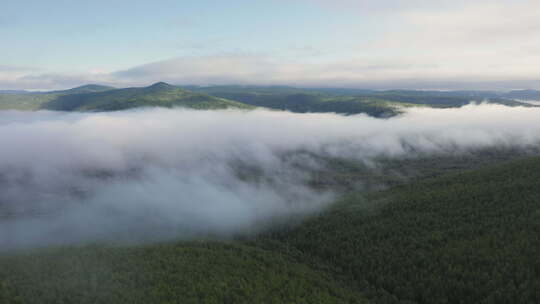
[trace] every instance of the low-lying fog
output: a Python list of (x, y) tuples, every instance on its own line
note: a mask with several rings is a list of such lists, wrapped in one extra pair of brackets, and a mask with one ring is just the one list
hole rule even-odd
[(80, 113), (0, 111), (0, 248), (103, 241), (158, 241), (171, 238), (186, 238), (206, 235), (221, 237), (254, 233), (281, 219), (294, 218), (321, 210), (333, 201), (333, 194), (314, 190), (306, 185), (311, 170), (319, 165), (312, 155), (353, 158), (362, 161), (372, 161), (378, 157), (409, 157), (419, 153), (454, 153), (493, 146), (518, 147), (537, 146), (540, 141), (540, 108), (507, 107), (498, 105), (471, 105), (456, 109), (409, 108), (404, 115), (385, 120), (372, 118), (364, 115), (346, 116), (331, 114), (298, 114), (274, 111), (200, 111), (176, 109), (151, 109), (106, 113)]

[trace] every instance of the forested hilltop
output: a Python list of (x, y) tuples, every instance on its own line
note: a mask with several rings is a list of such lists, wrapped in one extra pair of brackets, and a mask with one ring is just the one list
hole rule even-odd
[[(226, 98), (257, 106), (303, 113), (308, 112), (333, 112), (345, 114), (351, 114), (366, 113), (372, 116), (379, 117), (393, 116), (400, 113), (403, 107), (418, 106), (426, 106), (440, 108), (460, 107), (475, 102), (479, 103), (483, 102), (513, 106), (532, 106), (526, 103), (515, 100), (515, 96), (521, 96), (524, 91), (498, 92), (490, 91), (430, 91), (408, 90), (386, 90), (382, 91), (354, 89), (320, 88), (303, 89), (290, 87), (225, 86), (210, 86), (206, 87), (186, 86), (187, 89), (219, 97)], [(533, 91), (525, 91), (530, 96), (534, 96)]]
[(312, 88), (308, 89), (285, 87), (225, 86), (175, 86), (161, 82), (148, 87), (116, 89), (112, 87), (97, 85), (88, 85), (68, 90), (45, 92), (0, 91), (0, 110), (14, 109), (19, 110), (98, 111), (111, 111), (143, 107), (184, 107), (198, 109), (215, 109), (234, 108), (249, 109), (255, 107), (261, 107), (301, 113), (312, 112), (330, 112), (350, 115), (363, 113), (376, 117), (390, 117), (402, 113), (404, 107), (423, 106), (442, 108), (459, 107), (474, 102), (487, 102), (512, 106), (534, 106), (525, 102), (517, 101), (518, 97), (536, 98), (535, 91), (514, 91), (505, 93), (486, 91), (428, 91), (394, 90), (381, 91), (369, 90)]
[[(480, 152), (464, 157), (421, 158), (415, 161), (387, 162), (381, 170), (411, 172), (411, 177), (386, 180), (389, 188), (349, 193), (328, 210), (305, 222), (279, 227), (255, 238), (234, 239), (227, 241), (201, 240), (194, 242), (176, 242), (153, 245), (118, 246), (103, 244), (79, 247), (65, 247), (0, 254), (0, 303), (124, 303), (175, 302), (181, 299), (182, 303), (507, 303), (540, 303), (540, 158), (523, 155), (523, 159), (516, 160), (514, 151)], [(373, 173), (362, 166), (342, 160), (329, 160), (324, 173), (350, 180), (389, 175), (383, 172)], [(314, 182), (317, 187), (335, 187), (330, 180), (323, 176)]]
[(161, 82), (147, 87), (118, 89), (104, 86), (90, 85), (63, 91), (17, 94), (0, 94), (0, 109), (33, 110), (41, 109), (63, 111), (111, 111), (122, 110), (140, 107), (182, 107), (196, 109), (222, 109), (229, 108), (252, 109), (252, 106), (202, 93), (191, 92), (165, 83)]

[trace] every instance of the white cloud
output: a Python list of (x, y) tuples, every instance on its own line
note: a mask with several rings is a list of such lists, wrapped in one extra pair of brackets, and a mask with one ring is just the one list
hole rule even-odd
[(158, 81), (166, 81), (178, 84), (260, 84), (310, 86), (393, 88), (490, 89), (540, 88), (540, 72), (537, 68), (540, 63), (540, 20), (537, 16), (540, 9), (540, 2), (523, 0), (473, 1), (407, 1), (399, 0), (365, 1), (342, 0), (336, 1), (314, 0), (298, 0), (328, 7), (358, 12), (360, 18), (376, 16), (381, 34), (374, 39), (363, 41), (363, 37), (350, 37), (350, 41), (357, 41), (356, 47), (343, 51), (340, 59), (331, 60), (313, 50), (290, 57), (279, 54), (229, 54), (179, 57), (155, 62), (112, 73), (76, 73), (69, 75), (62, 74), (13, 71), (0, 71), (0, 88), (51, 88), (66, 87), (91, 82), (96, 82), (122, 86), (129, 85), (144, 85)]
[[(138, 241), (157, 241), (172, 237), (186, 237), (209, 234), (223, 236), (257, 232), (271, 221), (318, 211), (332, 201), (331, 195), (318, 192), (305, 186), (311, 170), (320, 166), (312, 155), (345, 157), (360, 160), (372, 161), (378, 157), (413, 157), (419, 153), (462, 153), (474, 149), (504, 146), (517, 148), (536, 147), (540, 144), (540, 108), (510, 108), (498, 105), (471, 105), (460, 109), (412, 108), (404, 115), (390, 119), (376, 119), (364, 115), (342, 116), (331, 114), (297, 114), (274, 111), (205, 111), (159, 109), (106, 113), (73, 113), (0, 111), (0, 210), (5, 214), (6, 210), (24, 217), (0, 218), (0, 248), (107, 240)], [(247, 168), (247, 180), (237, 173), (240, 168)], [(31, 216), (40, 212), (49, 216)]]
[[(505, 63), (497, 61), (503, 59), (494, 54), (480, 51), (471, 53), (451, 54), (446, 50), (439, 52), (435, 50), (424, 50), (422, 56), (404, 54), (400, 56), (384, 55), (366, 55), (340, 62), (317, 63), (297, 62), (280, 62), (268, 56), (217, 56), (178, 58), (149, 64), (119, 72), (113, 75), (129, 83), (146, 84), (160, 80), (181, 84), (197, 84), (201, 85), (214, 84), (286, 85), (301, 86), (387, 88), (417, 88), (452, 89), (456, 88), (501, 89), (540, 87), (540, 73), (530, 62), (531, 58), (525, 58), (512, 55), (512, 61)], [(460, 61), (454, 62), (448, 56)]]

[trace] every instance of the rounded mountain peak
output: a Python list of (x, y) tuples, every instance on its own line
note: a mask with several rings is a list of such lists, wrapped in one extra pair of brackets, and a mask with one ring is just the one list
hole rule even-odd
[(164, 82), (157, 82), (148, 87), (148, 88), (155, 89), (171, 89), (175, 88), (174, 86)]

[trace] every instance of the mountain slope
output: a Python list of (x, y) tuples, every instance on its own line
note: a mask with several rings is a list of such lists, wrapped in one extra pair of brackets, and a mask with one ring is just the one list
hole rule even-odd
[(216, 86), (204, 87), (194, 86), (176, 87), (161, 82), (146, 88), (138, 88), (116, 89), (111, 87), (96, 85), (88, 85), (68, 90), (45, 92), (12, 92), (0, 93), (0, 110), (10, 109), (27, 110), (49, 109), (71, 111), (101, 111), (118, 110), (143, 106), (154, 106), (173, 107), (180, 106), (203, 109), (218, 109), (230, 107), (239, 108), (249, 108), (247, 105), (299, 112), (332, 112), (344, 114), (356, 114), (363, 113), (376, 117), (388, 117), (402, 113), (401, 108), (409, 106), (452, 107), (460, 107), (473, 101), (480, 102), (486, 101), (511, 106), (534, 106), (513, 99), (537, 99), (538, 91), (530, 90), (514, 91), (506, 93), (491, 91), (431, 91), (397, 90), (378, 91), (374, 90), (317, 88), (306, 89), (280, 86), (263, 87), (257, 86)]
[(251, 108), (251, 107), (240, 103), (199, 93), (195, 93), (178, 88), (165, 83), (157, 83), (148, 87), (138, 88), (115, 89), (98, 92), (78, 94), (70, 94), (59, 96), (55, 99), (42, 104), (41, 108), (50, 110), (67, 111), (110, 111), (121, 110), (139, 107), (185, 107), (198, 109)]
[(540, 297), (540, 214), (540, 158), (536, 157), (506, 164), (463, 173), (456, 173), (398, 187), (385, 191), (368, 195), (357, 193), (341, 201), (332, 211), (308, 222), (296, 229), (268, 239), (268, 248), (283, 246), (284, 250), (294, 252), (291, 248), (297, 249), (298, 259), (312, 262), (316, 265), (326, 261), (333, 272), (349, 276), (377, 303), (489, 303), (540, 303)]
[(366, 303), (359, 291), (348, 288), (324, 272), (313, 270), (299, 262), (278, 253), (242, 245), (207, 242), (188, 243), (130, 247), (100, 247), (96, 246), (43, 250), (32, 254), (0, 256), (0, 303), (130, 303), (311, 303)]
[(515, 90), (505, 94), (506, 97), (521, 100), (534, 100), (539, 101), (540, 99), (540, 91), (536, 90)]
[(0, 110), (37, 110), (42, 109), (62, 111), (110, 111), (127, 109), (139, 107), (185, 107), (199, 109), (219, 109), (232, 108), (249, 109), (254, 107), (241, 103), (200, 93), (195, 93), (161, 82), (148, 87), (117, 89), (108, 86), (92, 85), (87, 85), (67, 90), (46, 92), (39, 92), (20, 94), (0, 94)]
[(0, 94), (0, 110), (39, 110), (42, 104), (51, 101), (60, 96), (60, 94), (44, 93), (40, 94), (30, 93), (25, 93), (23, 94)]
[(252, 240), (239, 240), (227, 242), (204, 241), (121, 247), (98, 245), (83, 247), (59, 248), (20, 253), (0, 254), (0, 302), (13, 303), (139, 303), (177, 301), (188, 303), (363, 303), (365, 294), (374, 303), (540, 303), (540, 297), (540, 171), (540, 157), (534, 157), (471, 171), (454, 173), (398, 186), (385, 191), (354, 193), (341, 200), (330, 210), (296, 227), (285, 227)]
[(494, 103), (512, 106), (532, 106), (505, 97), (496, 92), (482, 91), (430, 91), (396, 90), (379, 91), (371, 90), (339, 89), (312, 88), (304, 89), (285, 87), (230, 86), (219, 86), (203, 87), (189, 86), (190, 90), (201, 92), (218, 97), (231, 99), (252, 105), (295, 112), (333, 112), (345, 114), (355, 114), (364, 113), (376, 117), (387, 117), (401, 113), (400, 107), (415, 106), (425, 106), (443, 108), (465, 106), (473, 101)]
[(325, 94), (312, 90), (308, 90), (285, 87), (253, 87), (219, 86), (217, 87), (190, 87), (190, 89), (205, 93), (213, 96), (235, 100), (255, 106), (301, 113), (312, 112), (331, 112), (350, 115), (364, 113), (376, 117), (387, 117), (396, 115), (401, 113), (400, 107), (412, 106), (404, 102), (393, 102), (382, 98), (357, 96), (341, 96)]
[(74, 94), (92, 93), (102, 92), (115, 89), (112, 87), (97, 85), (86, 85), (66, 90), (43, 92), (31, 92), (9, 93), (0, 93), (0, 110), (38, 110), (42, 108), (44, 104), (55, 100), (63, 96)]

